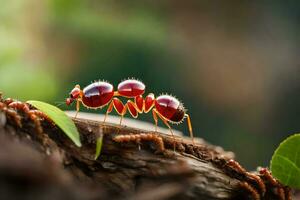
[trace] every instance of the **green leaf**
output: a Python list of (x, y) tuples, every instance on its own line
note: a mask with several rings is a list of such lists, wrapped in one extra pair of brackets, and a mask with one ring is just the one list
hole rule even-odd
[(102, 147), (103, 139), (103, 134), (101, 134), (101, 135), (98, 139), (97, 137), (96, 146), (95, 160), (97, 160), (97, 159), (100, 155)]
[(31, 101), (27, 101), (27, 102), (43, 112), (44, 113), (59, 127), (63, 130), (66, 135), (79, 147), (81, 146), (80, 138), (79, 133), (74, 123), (63, 111), (56, 107), (47, 103), (38, 101), (30, 100)]
[(279, 181), (285, 185), (295, 188), (300, 189), (300, 134), (296, 134), (289, 137), (281, 143), (277, 149), (276, 150), (272, 158), (271, 163), (271, 171), (274, 177), (279, 180)]

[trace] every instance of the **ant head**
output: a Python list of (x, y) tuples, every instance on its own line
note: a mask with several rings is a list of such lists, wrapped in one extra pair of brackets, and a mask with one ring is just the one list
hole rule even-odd
[(81, 93), (80, 86), (78, 85), (76, 85), (72, 90), (69, 95), (69, 98), (66, 99), (66, 105), (68, 105), (72, 104), (72, 102), (80, 97)]

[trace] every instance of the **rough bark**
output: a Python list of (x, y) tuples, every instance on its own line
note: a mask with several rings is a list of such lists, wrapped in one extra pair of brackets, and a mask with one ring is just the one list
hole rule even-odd
[[(174, 148), (174, 139), (169, 135), (160, 132), (165, 147), (165, 151), (160, 151), (155, 141), (143, 141), (118, 143), (114, 141), (114, 137), (118, 135), (149, 133), (148, 130), (108, 123), (103, 123), (84, 118), (73, 119), (80, 133), (82, 148), (76, 147), (57, 126), (46, 120), (42, 121), (43, 135), (37, 135), (35, 126), (29, 118), (22, 114), (22, 128), (18, 127), (10, 117), (0, 112), (0, 199), (7, 199), (138, 199), (216, 199), (245, 199), (254, 197), (249, 192), (241, 189), (241, 183), (246, 179), (243, 174), (231, 170), (225, 167), (226, 162), (233, 157), (233, 153), (224, 151), (221, 147), (217, 147), (200, 140), (193, 146), (189, 138), (175, 136), (175, 152)], [(96, 144), (96, 139), (103, 134), (103, 144), (100, 158), (94, 160)]]

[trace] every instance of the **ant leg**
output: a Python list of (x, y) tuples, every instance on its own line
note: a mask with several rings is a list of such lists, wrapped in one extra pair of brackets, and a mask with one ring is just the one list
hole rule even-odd
[(158, 122), (158, 120), (156, 112), (155, 112), (153, 108), (152, 112), (154, 121), (155, 121), (155, 132), (157, 132)]
[(106, 113), (104, 117), (103, 123), (105, 123), (109, 113), (112, 112), (113, 106), (114, 105), (112, 100), (111, 103), (110, 103)]
[(130, 100), (128, 100), (123, 109), (121, 113), (121, 117), (120, 124), (121, 125), (123, 118), (127, 111), (128, 109), (129, 111), (129, 112), (133, 118), (137, 118), (138, 116), (138, 108), (136, 104)]
[(127, 110), (128, 109), (130, 113), (133, 118), (137, 118), (138, 116), (139, 109), (135, 102), (134, 102), (130, 100), (128, 100), (125, 106), (127, 106)]
[(112, 99), (113, 106), (115, 110), (116, 110), (119, 115), (121, 115), (120, 124), (120, 125), (122, 124), (123, 116), (126, 112), (127, 109), (126, 106), (125, 107), (121, 100), (116, 97)]
[[(158, 120), (156, 112), (155, 112), (153, 108), (152, 112), (154, 121), (155, 121), (155, 134), (157, 134), (158, 122)], [(160, 136), (159, 137), (162, 139)], [(164, 150), (164, 147), (163, 148)]]
[(175, 152), (175, 137), (171, 127), (168, 123), (167, 120), (165, 120), (163, 116), (154, 108), (153, 110), (160, 118), (169, 129), (173, 138), (173, 146)]
[(112, 110), (112, 105), (114, 108), (121, 117), (120, 119), (120, 123), (118, 124), (122, 125), (122, 123), (124, 116), (127, 112), (127, 108), (128, 109), (132, 117), (137, 118), (138, 114), (138, 108), (136, 104), (130, 100), (129, 99), (125, 105), (124, 105), (117, 97), (113, 98), (112, 103), (111, 102), (107, 111), (107, 114), (111, 112)]
[(74, 119), (76, 119), (80, 109), (80, 104), (79, 100), (76, 100), (76, 113), (74, 117)]
[(195, 144), (194, 139), (192, 127), (190, 116), (187, 114), (184, 115), (187, 117), (187, 122), (190, 135), (190, 136), (192, 140), (193, 146)]
[(119, 124), (121, 127), (123, 119), (124, 115), (121, 115)]
[(123, 111), (122, 111), (120, 120), (119, 124), (121, 127), (123, 119), (125, 114), (126, 114), (128, 106), (126, 105), (128, 104), (126, 104), (123, 109)]

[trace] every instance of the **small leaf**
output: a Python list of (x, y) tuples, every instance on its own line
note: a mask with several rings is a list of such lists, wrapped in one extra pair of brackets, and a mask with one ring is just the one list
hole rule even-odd
[(101, 134), (101, 135), (98, 139), (97, 137), (96, 146), (95, 160), (97, 160), (97, 159), (100, 155), (102, 147), (103, 139), (103, 134)]
[(43, 102), (30, 100), (26, 102), (28, 103), (40, 110), (48, 116), (57, 126), (61, 128), (68, 137), (79, 147), (81, 146), (80, 138), (79, 133), (74, 123), (63, 111), (56, 107), (47, 103)]
[(277, 149), (272, 157), (271, 164), (271, 171), (274, 177), (279, 180), (283, 184), (291, 187), (300, 189), (300, 134), (296, 134), (289, 137), (281, 143)]

